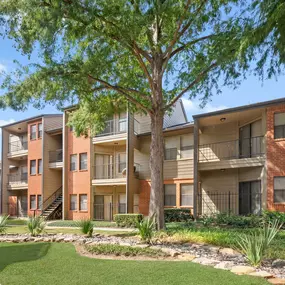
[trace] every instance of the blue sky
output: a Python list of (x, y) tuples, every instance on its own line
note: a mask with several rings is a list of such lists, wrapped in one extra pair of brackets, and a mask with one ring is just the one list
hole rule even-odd
[[(190, 101), (185, 98), (183, 100), (188, 117), (191, 121), (191, 116), (195, 114), (217, 110), (242, 105), (285, 97), (285, 76), (279, 76), (278, 81), (274, 80), (268, 80), (263, 83), (256, 78), (252, 76), (242, 83), (240, 87), (236, 90), (232, 90), (227, 88), (222, 88), (222, 94), (213, 96), (211, 101), (202, 110), (199, 106), (199, 99)], [(26, 64), (29, 62), (27, 58), (21, 55), (13, 46), (13, 42), (7, 39), (0, 39), (0, 71), (11, 71), (14, 67), (13, 60), (18, 60), (21, 64)], [(0, 110), (0, 125), (2, 125), (29, 117), (44, 113), (58, 113), (59, 111), (54, 106), (46, 106), (46, 108), (42, 110), (38, 110), (31, 107), (26, 112), (16, 112), (9, 109), (4, 110)], [(37, 60), (34, 57), (32, 61)]]

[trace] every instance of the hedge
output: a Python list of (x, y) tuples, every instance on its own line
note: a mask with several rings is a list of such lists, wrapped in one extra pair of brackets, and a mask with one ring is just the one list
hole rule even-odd
[(172, 222), (186, 222), (192, 220), (193, 220), (193, 216), (191, 213), (191, 209), (189, 208), (184, 208), (178, 209), (174, 208), (170, 208), (168, 209), (164, 209), (165, 218), (165, 222), (167, 223)]
[(115, 221), (117, 226), (120, 227), (136, 227), (137, 222), (139, 222), (143, 219), (143, 215), (141, 214), (118, 214), (114, 215), (114, 221)]

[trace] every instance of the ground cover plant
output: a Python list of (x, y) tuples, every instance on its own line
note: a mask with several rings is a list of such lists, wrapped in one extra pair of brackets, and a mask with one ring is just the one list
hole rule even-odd
[(203, 285), (207, 284), (216, 285), (264, 285), (268, 284), (265, 280), (248, 276), (238, 276), (226, 271), (203, 266), (189, 262), (154, 261), (104, 260), (94, 258), (82, 257), (77, 254), (72, 244), (56, 243), (28, 243), (22, 244), (0, 243), (0, 283), (4, 285), (8, 284), (13, 285), (23, 284), (36, 285), (40, 284), (47, 285), (53, 284), (70, 285), (84, 284), (85, 285), (131, 285), (135, 284), (156, 285), (170, 285), (174, 284), (185, 285)]
[(46, 222), (45, 222), (44, 218), (43, 218), (39, 216), (34, 216), (36, 217), (30, 217), (27, 222), (27, 226), (29, 231), (32, 236), (35, 236), (40, 234), (44, 232), (46, 226)]
[(155, 218), (153, 217), (149, 217), (151, 218), (146, 218), (140, 221), (137, 221), (136, 226), (137, 230), (138, 229), (141, 240), (147, 243), (150, 243), (152, 238), (154, 234), (155, 226)]
[(3, 216), (0, 216), (0, 234), (3, 233), (5, 233), (7, 228), (7, 221), (9, 217), (10, 216), (5, 215), (1, 215)]
[(78, 223), (79, 229), (80, 227), (81, 232), (89, 237), (92, 237), (93, 231), (93, 225), (92, 220), (88, 219), (84, 219), (86, 220), (82, 220)]
[(86, 245), (85, 247), (87, 251), (93, 254), (102, 255), (106, 255), (127, 256), (138, 256), (157, 257), (164, 257), (168, 256), (167, 254), (158, 249), (152, 249), (147, 247), (145, 248), (140, 247), (124, 246), (113, 244), (99, 244), (95, 245)]
[[(80, 221), (73, 220), (75, 221), (69, 220), (56, 220), (58, 221), (54, 221), (48, 222), (48, 226), (61, 227), (78, 227), (78, 222)], [(117, 226), (115, 222), (107, 221), (92, 221), (94, 227), (115, 227)]]

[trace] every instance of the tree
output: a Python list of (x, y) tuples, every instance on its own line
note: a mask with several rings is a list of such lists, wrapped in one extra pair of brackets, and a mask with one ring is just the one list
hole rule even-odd
[(38, 55), (39, 62), (19, 67), (15, 73), (8, 74), (1, 87), (5, 89), (5, 95), (1, 97), (0, 103), (2, 107), (8, 106), (16, 110), (25, 109), (29, 103), (39, 108), (46, 103), (56, 104), (60, 107), (67, 101), (79, 102), (79, 107), (72, 117), (72, 122), (78, 135), (85, 133), (89, 127), (96, 131), (106, 117), (106, 106), (115, 100), (135, 111), (140, 111), (149, 115), (151, 120), (150, 166), (151, 172), (151, 190), (149, 210), (151, 216), (156, 215), (158, 229), (164, 228), (163, 197), (163, 163), (164, 153), (163, 130), (163, 118), (165, 113), (170, 111), (174, 104), (186, 94), (191, 98), (200, 95), (203, 105), (214, 92), (219, 92), (222, 85), (235, 85), (241, 75), (240, 68), (243, 63), (238, 61), (239, 49), (243, 35), (243, 29), (247, 20), (241, 16), (241, 7), (248, 1), (228, 0), (56, 0), (2, 0), (0, 4), (0, 17), (5, 30), (3, 34), (15, 40), (17, 49), (27, 55)]

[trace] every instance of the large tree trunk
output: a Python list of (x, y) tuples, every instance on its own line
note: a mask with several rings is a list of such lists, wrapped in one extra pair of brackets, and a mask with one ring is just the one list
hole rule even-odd
[(158, 111), (153, 115), (151, 117), (151, 133), (150, 156), (151, 184), (150, 200), (149, 207), (149, 217), (154, 216), (156, 220), (157, 229), (163, 229), (165, 224), (164, 221), (164, 204), (163, 181), (163, 173), (164, 151), (163, 126), (163, 122), (164, 114), (162, 111)]

